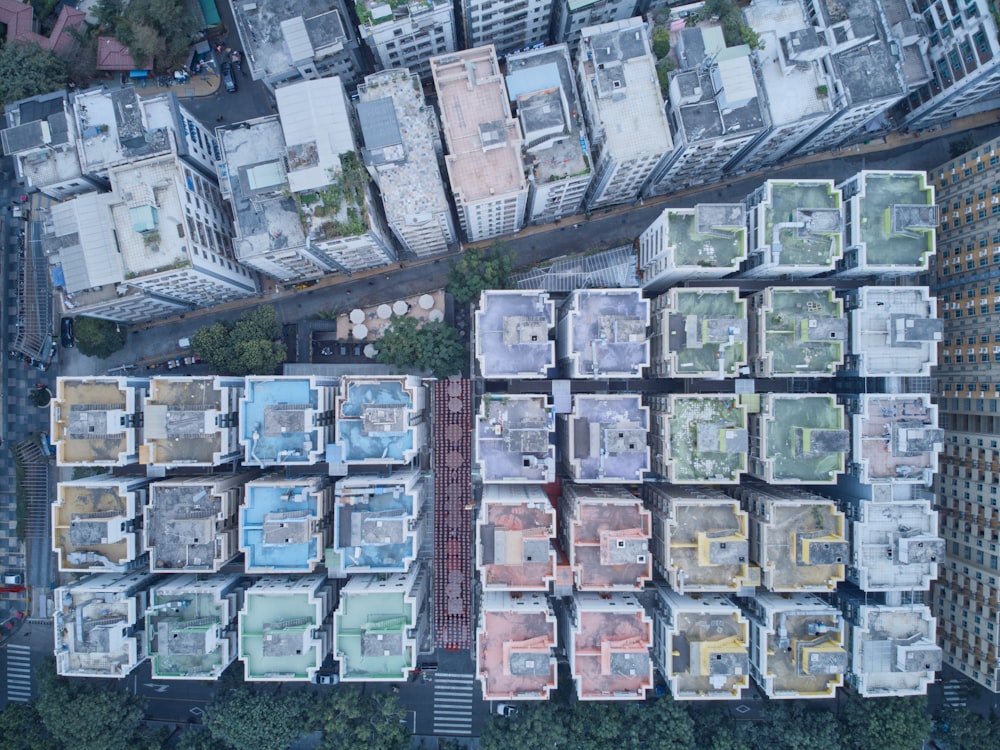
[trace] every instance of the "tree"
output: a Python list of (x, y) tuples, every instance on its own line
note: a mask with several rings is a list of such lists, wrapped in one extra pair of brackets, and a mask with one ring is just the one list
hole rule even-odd
[(382, 364), (390, 364), (404, 369), (431, 370), (435, 377), (443, 378), (461, 371), (465, 361), (465, 349), (459, 332), (453, 327), (441, 322), (431, 322), (420, 325), (414, 318), (404, 317), (393, 321), (392, 326), (387, 328), (375, 345), (378, 350), (375, 360)]
[(51, 399), (51, 394), (47, 388), (36, 388), (30, 389), (28, 398), (30, 403), (34, 406), (40, 408), (47, 407)]
[(0, 714), (0, 750), (59, 750), (60, 745), (45, 727), (33, 703), (17, 703), (9, 702)]
[(77, 346), (82, 354), (104, 359), (126, 347), (127, 331), (119, 325), (111, 321), (101, 319), (85, 317), (74, 318), (74, 334)]
[(451, 293), (457, 302), (464, 304), (477, 300), (483, 290), (512, 288), (510, 276), (514, 267), (515, 254), (499, 241), (495, 241), (486, 249), (479, 247), (467, 249), (451, 266), (447, 291)]
[(54, 91), (65, 85), (67, 76), (65, 64), (51, 52), (43, 49), (36, 42), (8, 41), (0, 47), (0, 104), (7, 104), (25, 98)]
[(935, 713), (936, 724), (934, 734), (950, 750), (979, 750), (1000, 747), (1000, 718), (991, 711), (989, 717), (984, 717), (965, 708), (956, 709), (946, 704)]
[(277, 320), (274, 308), (267, 304), (245, 312), (235, 323), (219, 322), (199, 329), (192, 338), (192, 348), (196, 354), (218, 372), (237, 375), (258, 374), (273, 374), (286, 359), (286, 348), (281, 339), (281, 327)]
[(243, 750), (284, 750), (308, 729), (311, 703), (302, 692), (276, 695), (245, 687), (230, 691), (221, 697), (217, 694), (215, 700), (205, 708), (204, 724), (214, 740), (226, 746)]
[(670, 51), (670, 34), (668, 28), (664, 26), (657, 26), (652, 33), (652, 50), (657, 59), (659, 60), (667, 56)]
[(860, 750), (919, 750), (932, 730), (932, 722), (927, 713), (927, 698), (922, 696), (876, 699), (861, 698), (855, 694), (850, 694), (844, 709), (844, 735), (852, 738)]
[(51, 662), (49, 667), (38, 670), (39, 696), (36, 705), (37, 711), (45, 727), (57, 741), (74, 750), (130, 750), (142, 744), (140, 728), (144, 716), (145, 704), (143, 700), (118, 687), (94, 682), (78, 685), (58, 676)]
[(324, 693), (318, 700), (315, 711), (316, 723), (323, 733), (321, 748), (336, 750), (347, 747), (364, 747), (370, 750), (393, 750), (410, 746), (410, 733), (406, 721), (406, 709), (400, 705), (395, 695), (378, 692), (364, 694), (354, 686), (342, 686), (337, 690)]
[(189, 6), (184, 0), (131, 0), (127, 3), (122, 0), (100, 0), (95, 9), (95, 14), (101, 27), (129, 48), (130, 53), (137, 65), (141, 66), (152, 57), (155, 69), (165, 71), (183, 64), (186, 60), (191, 39), (199, 25)]

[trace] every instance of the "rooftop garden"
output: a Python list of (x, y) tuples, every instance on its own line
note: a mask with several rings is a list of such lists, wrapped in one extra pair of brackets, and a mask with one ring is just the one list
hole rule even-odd
[(318, 241), (341, 237), (360, 236), (368, 230), (365, 207), (368, 175), (356, 152), (346, 152), (340, 155), (341, 168), (328, 185), (320, 191), (308, 192), (296, 195), (304, 230), (310, 233), (312, 239)]

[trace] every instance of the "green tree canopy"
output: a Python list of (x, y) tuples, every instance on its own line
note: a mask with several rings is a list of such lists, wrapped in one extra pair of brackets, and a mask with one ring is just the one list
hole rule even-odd
[(28, 399), (30, 403), (34, 406), (41, 408), (46, 406), (50, 403), (51, 395), (49, 391), (45, 388), (34, 388), (29, 391)]
[(74, 318), (74, 334), (77, 346), (83, 355), (101, 358), (106, 358), (123, 349), (126, 343), (127, 331), (124, 327), (108, 320), (85, 317)]
[(67, 78), (66, 65), (51, 52), (42, 49), (36, 42), (9, 41), (0, 45), (0, 104), (5, 105), (24, 98), (55, 91), (65, 85)]
[(431, 370), (435, 377), (442, 378), (461, 372), (465, 359), (465, 348), (458, 330), (442, 322), (429, 322), (421, 325), (410, 316), (393, 320), (392, 326), (386, 329), (375, 345), (378, 350), (375, 360), (382, 364), (391, 364), (403, 369)]
[(991, 712), (987, 718), (972, 712), (965, 708), (957, 709), (945, 704), (935, 714), (936, 723), (934, 734), (948, 750), (980, 750), (1000, 747), (1000, 717)]
[(843, 713), (845, 729), (842, 733), (852, 738), (859, 750), (918, 750), (931, 732), (932, 722), (927, 712), (927, 698), (922, 696), (875, 699), (862, 698), (850, 692)]
[(669, 29), (665, 26), (658, 26), (654, 28), (652, 35), (652, 50), (657, 59), (659, 60), (667, 56), (670, 51), (670, 34)]
[(186, 60), (193, 35), (198, 30), (198, 22), (189, 5), (183, 0), (100, 0), (95, 10), (99, 25), (111, 33), (123, 44), (127, 46), (137, 65), (142, 65), (152, 57), (156, 69), (162, 71), (182, 65)]
[(8, 702), (0, 715), (0, 750), (59, 750), (60, 744), (45, 727), (33, 703), (20, 703)]
[(327, 750), (339, 750), (350, 747), (363, 747), (369, 750), (394, 750), (410, 747), (410, 731), (406, 722), (406, 709), (400, 705), (395, 695), (380, 692), (364, 693), (352, 686), (342, 686), (336, 690), (326, 692), (318, 699), (315, 711), (316, 721), (323, 734), (321, 747)]
[(312, 703), (304, 693), (271, 694), (243, 686), (219, 695), (205, 709), (204, 724), (213, 740), (225, 746), (245, 750), (284, 750), (309, 729)]
[(260, 374), (273, 374), (286, 359), (286, 348), (281, 339), (281, 327), (277, 320), (274, 308), (267, 304), (245, 312), (235, 323), (219, 322), (199, 329), (192, 338), (192, 348), (196, 354), (218, 372), (237, 375)]
[(512, 288), (510, 276), (514, 267), (515, 255), (503, 243), (495, 241), (487, 249), (476, 247), (465, 250), (458, 260), (452, 262), (447, 289), (460, 304), (476, 301), (483, 290)]

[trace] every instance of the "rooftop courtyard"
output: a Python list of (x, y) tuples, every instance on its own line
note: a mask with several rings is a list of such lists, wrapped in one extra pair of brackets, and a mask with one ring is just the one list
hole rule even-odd
[(770, 483), (834, 483), (838, 474), (843, 473), (850, 444), (850, 433), (845, 427), (844, 409), (836, 403), (834, 396), (821, 396), (768, 394), (762, 397), (767, 413), (756, 415), (751, 421), (751, 433), (760, 440), (751, 442), (752, 459), (750, 472)]
[(738, 482), (741, 474), (747, 467), (748, 436), (746, 410), (734, 396), (694, 396), (670, 395), (668, 403), (668, 416), (666, 421), (669, 437), (668, 480), (677, 483), (704, 483), (725, 484)]
[(753, 321), (756, 332), (755, 373), (764, 376), (834, 376), (837, 366), (843, 363), (848, 331), (847, 321), (843, 313), (843, 302), (835, 296), (833, 288), (769, 288), (754, 297), (757, 309)]
[(920, 270), (927, 268), (928, 260), (935, 250), (935, 232), (939, 222), (933, 187), (928, 186), (926, 172), (866, 172), (863, 176), (864, 183), (863, 194), (859, 196), (860, 216), (852, 218), (860, 222), (859, 242), (864, 244), (866, 265), (870, 267), (905, 268)]
[(842, 254), (843, 217), (841, 210), (841, 195), (830, 180), (811, 180), (783, 181), (769, 180), (765, 185), (771, 202), (765, 202), (765, 218), (760, 245), (764, 252), (770, 255), (774, 263), (783, 266), (807, 266), (830, 268)]

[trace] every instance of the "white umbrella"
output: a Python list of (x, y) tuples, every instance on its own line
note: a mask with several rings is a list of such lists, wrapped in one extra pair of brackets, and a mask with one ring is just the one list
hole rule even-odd
[(349, 316), (350, 322), (353, 324), (359, 324), (364, 322), (365, 318), (365, 312), (361, 309), (357, 308), (352, 310)]
[(378, 317), (382, 319), (389, 319), (392, 314), (392, 308), (387, 304), (380, 304), (377, 310)]
[(367, 337), (369, 332), (367, 326), (363, 324), (356, 324), (353, 329), (353, 335), (355, 339), (364, 339)]
[(409, 305), (403, 300), (398, 300), (393, 303), (392, 307), (393, 313), (400, 316), (405, 315), (409, 309)]
[(422, 294), (418, 301), (418, 304), (420, 308), (425, 310), (429, 310), (434, 307), (435, 300), (432, 295), (428, 294)]
[(368, 358), (374, 358), (378, 354), (378, 350), (371, 344), (367, 344), (363, 350), (364, 355)]
[(431, 322), (439, 322), (444, 320), (444, 313), (440, 310), (435, 309), (430, 312), (428, 317)]

